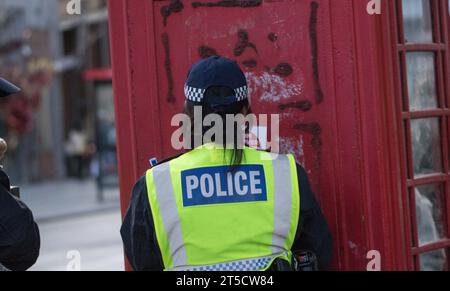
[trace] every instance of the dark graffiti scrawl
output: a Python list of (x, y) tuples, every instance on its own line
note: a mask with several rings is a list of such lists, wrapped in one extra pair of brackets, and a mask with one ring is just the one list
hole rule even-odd
[(284, 111), (285, 110), (289, 108), (299, 109), (300, 110), (306, 112), (311, 110), (313, 105), (311, 101), (307, 100), (303, 100), (303, 101), (294, 102), (283, 104), (281, 104), (278, 106), (280, 110)]
[(163, 17), (163, 21), (165, 27), (167, 24), (168, 17), (174, 13), (178, 13), (182, 11), (184, 9), (184, 5), (181, 0), (171, 0), (169, 5), (161, 7), (161, 14)]
[(322, 133), (322, 129), (320, 125), (316, 122), (313, 122), (309, 123), (301, 123), (294, 125), (294, 128), (304, 132), (306, 132), (312, 135), (312, 138), (311, 145), (314, 151), (316, 156), (315, 159), (315, 164), (314, 166), (316, 170), (319, 170), (321, 165), (322, 149), (322, 139), (321, 135)]
[[(313, 72), (316, 104), (321, 104), (324, 99), (323, 91), (322, 90), (319, 77), (318, 54), (317, 24), (319, 4), (313, 0), (310, 5), (310, 18), (309, 27), (311, 47), (312, 57), (312, 66)], [(315, 153), (314, 168), (318, 171), (320, 170), (322, 155), (322, 136), (321, 138), (322, 130), (320, 125), (316, 122), (309, 123), (304, 123), (296, 124), (293, 128), (312, 135), (311, 145)], [(280, 105), (279, 109), (284, 110), (287, 108), (297, 108), (306, 111), (311, 110), (313, 104), (309, 104), (304, 101), (303, 102)]]
[[(315, 169), (318, 170), (321, 164), (322, 144), (321, 134), (322, 130), (319, 124), (315, 122), (297, 124), (293, 127), (312, 136), (311, 145), (315, 153), (314, 164)], [(258, 51), (256, 45), (250, 42), (249, 33), (245, 30), (239, 30), (237, 34), (238, 38), (238, 42), (235, 47), (234, 54), (237, 58), (242, 55), (246, 49), (252, 49), (256, 54)], [(265, 68), (266, 71), (277, 75), (283, 78), (287, 78), (294, 73), (294, 69), (290, 63), (283, 62), (272, 68), (266, 65)], [(313, 103), (308, 100), (303, 100), (281, 104), (277, 107), (282, 111), (289, 109), (295, 109), (307, 112), (313, 108)], [(206, 58), (212, 55), (218, 55), (217, 50), (214, 48), (204, 45), (203, 45), (198, 48), (199, 56), (202, 58)], [(258, 65), (258, 61), (253, 58), (242, 60), (242, 65), (247, 68), (252, 69), (256, 68)], [(278, 40), (278, 36), (274, 33), (270, 33), (268, 36), (268, 41), (276, 42)]]
[(272, 32), (268, 34), (268, 38), (270, 42), (276, 42), (278, 39), (278, 35), (275, 33)]
[(192, 5), (193, 8), (206, 7), (237, 7), (244, 8), (257, 7), (261, 5), (262, 4), (262, 0), (222, 0), (224, 1), (212, 2), (193, 2)]
[(319, 6), (318, 2), (312, 1), (310, 7), (311, 7), (309, 28), (312, 56), (312, 66), (314, 77), (315, 96), (316, 100), (316, 104), (322, 103), (324, 99), (319, 77), (318, 54), (317, 26), (317, 14)]
[[(168, 90), (167, 101), (170, 103), (175, 103), (176, 99), (174, 93), (174, 87), (173, 74), (171, 65), (169, 36), (167, 32), (162, 34), (162, 41), (165, 53), (165, 58), (164, 65), (166, 72), (168, 83)], [(168, 17), (174, 13), (178, 13), (182, 12), (184, 8), (184, 3), (180, 0), (170, 0), (170, 4), (162, 7), (161, 10), (161, 14), (163, 17), (163, 22), (164, 26), (167, 26)]]
[(200, 58), (205, 59), (212, 56), (218, 56), (217, 50), (213, 48), (205, 45), (203, 45), (198, 48), (198, 51)]
[(252, 49), (257, 53), (257, 49), (255, 44), (254, 44), (249, 41), (249, 35), (247, 31), (242, 29), (238, 31), (238, 41), (235, 47), (234, 51), (234, 55), (237, 57), (242, 55), (247, 48), (251, 48)]
[(287, 63), (280, 63), (272, 70), (274, 73), (283, 77), (287, 77), (291, 75), (293, 73), (293, 69), (291, 65)]
[[(310, 8), (309, 33), (311, 46), (311, 60), (314, 84), (315, 104), (322, 104), (324, 97), (319, 78), (318, 51), (318, 46), (317, 25), (319, 4), (315, 1), (311, 1)], [(322, 129), (319, 123), (316, 122), (296, 123), (293, 128), (308, 134), (312, 136), (311, 145), (315, 155), (314, 162), (314, 167), (316, 171), (320, 170), (322, 155)], [(261, 5), (262, 1), (252, 0), (247, 1), (230, 0), (226, 1), (206, 2), (192, 2), (192, 8), (209, 7), (239, 7), (243, 8), (256, 7)], [(171, 103), (175, 102), (173, 78), (171, 66), (169, 37), (167, 33), (162, 34), (162, 40), (166, 56), (164, 63), (167, 75), (169, 90), (168, 89), (167, 101)], [(238, 40), (233, 51), (234, 56), (238, 58), (243, 56), (244, 52), (251, 50), (258, 55), (258, 50), (256, 45), (250, 41), (250, 37), (248, 31), (242, 29), (237, 32)], [(264, 65), (265, 70), (282, 78), (286, 78), (290, 76), (294, 73), (294, 69), (290, 63), (282, 62), (274, 67)], [(305, 112), (312, 110), (313, 106), (313, 101), (305, 100), (281, 104), (277, 107), (282, 111), (290, 109), (299, 110)], [(182, 12), (184, 6), (181, 0), (172, 0), (169, 5), (162, 8), (161, 13), (164, 19), (164, 25), (166, 25), (168, 17), (174, 13)], [(220, 54), (216, 49), (207, 45), (202, 45), (198, 47), (198, 54), (201, 59)], [(249, 69), (256, 69), (260, 61), (259, 57), (254, 58), (250, 57), (241, 61), (242, 65)], [(267, 34), (267, 41), (276, 44), (279, 39), (279, 35), (273, 31)]]
[(175, 103), (176, 99), (174, 93), (174, 86), (173, 75), (171, 65), (170, 50), (170, 46), (168, 33), (163, 33), (162, 36), (162, 42), (164, 47), (165, 53), (165, 59), (164, 66), (165, 68), (168, 81), (168, 90), (167, 101), (170, 103)]
[(251, 68), (249, 69), (256, 68), (258, 64), (258, 63), (255, 59), (247, 59), (249, 60), (245, 60), (241, 63), (247, 68)]

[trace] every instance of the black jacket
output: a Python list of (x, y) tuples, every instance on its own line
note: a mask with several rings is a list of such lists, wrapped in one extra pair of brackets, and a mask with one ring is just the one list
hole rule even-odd
[[(121, 229), (121, 233), (126, 255), (133, 269), (137, 271), (162, 271), (164, 268), (162, 257), (156, 238), (151, 210), (148, 199), (145, 176), (138, 181), (134, 187), (129, 208), (127, 212)], [(309, 250), (313, 252), (317, 255), (319, 262), (319, 267), (322, 271), (327, 268), (330, 262), (332, 255), (332, 238), (327, 224), (320, 208), (311, 190), (307, 175), (305, 171), (301, 166), (297, 165), (297, 169), (301, 203), (300, 217), (295, 241), (292, 250)]]
[(38, 226), (34, 221), (32, 213), (25, 204), (15, 197), (2, 185), (0, 185), (0, 264), (10, 270), (17, 271), (24, 271), (31, 267), (36, 261), (39, 255), (40, 245), (40, 238)]

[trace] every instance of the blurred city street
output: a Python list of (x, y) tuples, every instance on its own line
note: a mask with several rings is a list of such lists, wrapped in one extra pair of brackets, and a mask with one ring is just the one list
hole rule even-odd
[(123, 270), (123, 250), (119, 232), (121, 223), (119, 204), (119, 193), (117, 189), (105, 190), (104, 202), (97, 202), (95, 182), (91, 180), (84, 181), (68, 180), (30, 185), (21, 188), (22, 198), (33, 211), (41, 232), (41, 254), (38, 261), (31, 270), (38, 271), (54, 270), (59, 271), (65, 271), (70, 260), (67, 256), (72, 250), (80, 253), (81, 270), (85, 271), (92, 270)]
[(31, 184), (21, 187), (21, 197), (33, 211), (36, 220), (41, 222), (50, 221), (64, 217), (76, 216), (106, 210), (119, 210), (119, 193), (118, 188), (105, 189), (104, 194), (104, 201), (100, 203), (97, 199), (97, 191), (95, 181), (91, 179), (80, 181), (73, 179), (59, 181), (43, 182), (35, 184)]
[(0, 77), (13, 83), (22, 90), (9, 98), (2, 98), (0, 105), (0, 135), (7, 143), (6, 155), (0, 158), (0, 162), (14, 185), (20, 186), (21, 197), (31, 210), (40, 228), (41, 240), (41, 255), (32, 270), (75, 270), (69, 266), (74, 253), (80, 255), (80, 270), (124, 270), (123, 250), (119, 231), (121, 223), (119, 200), (114, 106), (112, 85), (107, 4), (107, 0), (95, 0), (83, 1), (83, 15), (70, 15), (66, 12), (67, 0), (2, 0), (0, 4)]

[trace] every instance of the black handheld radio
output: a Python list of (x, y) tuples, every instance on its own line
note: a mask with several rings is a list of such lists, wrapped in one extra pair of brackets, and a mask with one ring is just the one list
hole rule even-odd
[(294, 267), (295, 271), (304, 271), (302, 272), (311, 271), (319, 271), (318, 265), (318, 261), (317, 257), (313, 252), (309, 251), (300, 251), (298, 252), (294, 252)]

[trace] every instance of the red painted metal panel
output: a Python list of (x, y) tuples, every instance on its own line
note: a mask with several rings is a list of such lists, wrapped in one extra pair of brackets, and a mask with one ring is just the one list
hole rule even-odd
[(86, 70), (83, 74), (83, 78), (88, 81), (111, 81), (112, 79), (112, 69), (110, 68), (106, 68), (102, 69), (94, 69)]
[(398, 165), (397, 142), (390, 137), (397, 127), (389, 124), (394, 117), (386, 93), (395, 89), (387, 82), (392, 73), (383, 50), (391, 50), (390, 42), (382, 32), (390, 16), (370, 16), (366, 13), (366, 1), (354, 0), (304, 0), (230, 1), (234, 3), (249, 3), (248, 7), (223, 7), (212, 4), (221, 2), (204, 0), (210, 5), (197, 5), (192, 1), (111, 0), (109, 4), (119, 153), (122, 210), (126, 211), (133, 182), (148, 169), (148, 158), (155, 157), (161, 159), (177, 153), (170, 146), (170, 136), (174, 129), (170, 125), (171, 117), (182, 110), (184, 81), (191, 64), (212, 52), (235, 59), (242, 65), (250, 84), (253, 110), (257, 113), (280, 113), (281, 119), (282, 151), (293, 153), (306, 168), (335, 238), (334, 268), (342, 270), (366, 269), (368, 250), (375, 249), (381, 252), (383, 269), (403, 269), (405, 257), (401, 253), (401, 218), (399, 214), (401, 189), (396, 178), (400, 175)]

